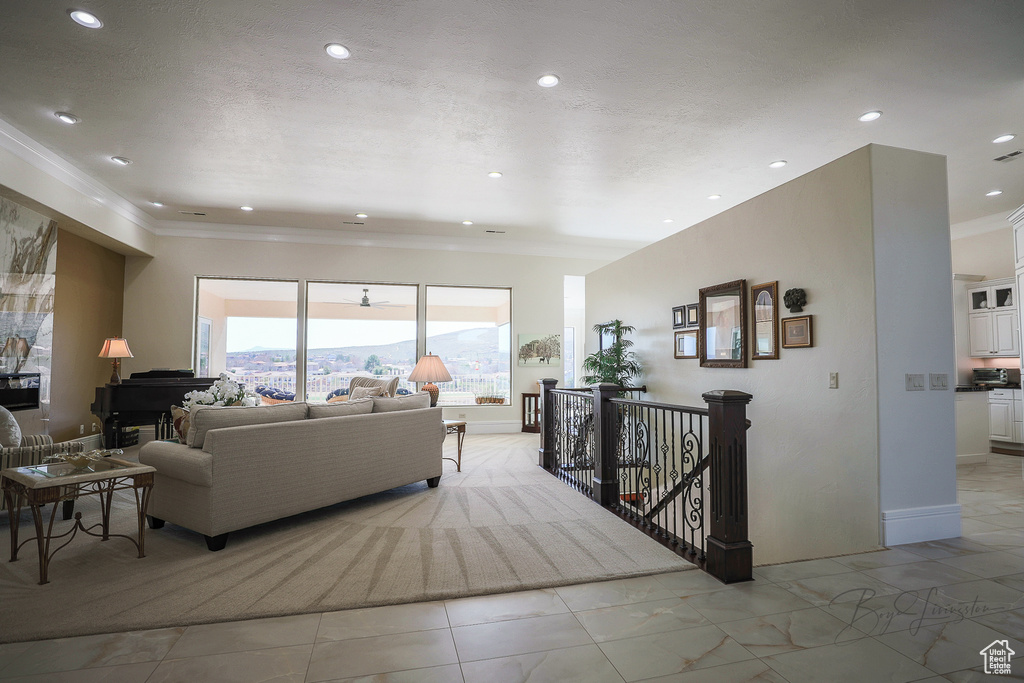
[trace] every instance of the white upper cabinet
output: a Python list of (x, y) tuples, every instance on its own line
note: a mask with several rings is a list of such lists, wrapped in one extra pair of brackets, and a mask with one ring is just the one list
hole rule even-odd
[(968, 296), (969, 312), (973, 313), (1001, 309), (1016, 309), (1016, 288), (1012, 280), (1006, 280), (994, 285), (990, 284), (967, 289)]
[(1017, 303), (1017, 289), (1014, 279), (1002, 279), (983, 282), (967, 289), (969, 320), (969, 331), (970, 353), (971, 357), (1015, 357), (1020, 355), (1021, 341)]

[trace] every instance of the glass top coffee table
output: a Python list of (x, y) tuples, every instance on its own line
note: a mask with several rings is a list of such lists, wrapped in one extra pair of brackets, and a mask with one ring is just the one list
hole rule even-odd
[[(127, 538), (137, 547), (140, 558), (145, 556), (144, 548), (145, 518), (156, 469), (150, 466), (112, 458), (91, 458), (83, 455), (69, 457), (68, 461), (0, 470), (0, 480), (9, 512), (11, 541), (11, 561), (16, 561), (19, 550), (25, 544), (35, 540), (38, 546), (40, 585), (47, 583), (48, 566), (51, 558), (71, 541), (78, 531), (106, 540), (112, 537)], [(53, 536), (53, 528), (58, 502), (77, 499), (89, 495), (100, 496), (101, 521), (88, 527), (83, 524), (81, 511), (75, 513), (74, 526), (66, 532)], [(119, 534), (110, 534), (110, 513), (113, 491), (132, 490), (135, 496), (138, 518), (138, 539)], [(36, 535), (19, 543), (18, 538), (21, 507), (28, 504), (32, 513)], [(52, 504), (49, 521), (44, 531), (41, 507), (45, 504)], [(66, 541), (51, 551), (51, 542), (68, 536)]]

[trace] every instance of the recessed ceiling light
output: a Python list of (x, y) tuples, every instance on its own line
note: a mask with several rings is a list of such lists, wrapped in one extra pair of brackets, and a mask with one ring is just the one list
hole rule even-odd
[(775, 169), (784, 167), (788, 162), (784, 160), (778, 160), (770, 163), (769, 168)]
[(663, 223), (673, 223), (675, 219), (667, 218), (663, 220)]
[(96, 16), (88, 12), (80, 10), (70, 10), (69, 8), (68, 12), (71, 18), (77, 23), (85, 27), (95, 29), (101, 28), (104, 24)]
[(330, 57), (341, 60), (349, 58), (351, 53), (348, 48), (338, 43), (326, 44), (324, 49)]
[(996, 196), (1002, 194), (1002, 190), (993, 190), (986, 193), (986, 196)]
[(253, 207), (249, 206), (239, 206), (240, 210), (245, 211), (252, 211), (254, 210)]
[(132, 163), (130, 159), (120, 156), (114, 156), (110, 159), (119, 165), (126, 166)]
[(501, 178), (503, 174), (501, 172), (497, 171), (492, 171), (487, 174), (489, 178)]
[(538, 78), (537, 83), (542, 87), (549, 88), (558, 85), (559, 79), (557, 75), (551, 74), (545, 74)]
[(717, 194), (713, 194), (706, 197), (711, 200), (716, 200), (721, 198), (721, 195)]
[(150, 202), (153, 206), (158, 207), (162, 207), (165, 205), (161, 202), (157, 201), (152, 201)]
[(876, 120), (881, 117), (882, 113), (880, 110), (873, 110), (865, 113), (859, 116), (859, 121), (864, 122), (868, 122)]
[(355, 217), (362, 219), (368, 218), (368, 214), (364, 213), (358, 213), (354, 215), (356, 216)]
[(58, 119), (67, 124), (73, 125), (79, 122), (81, 120), (79, 118), (69, 113), (65, 112), (55, 112), (54, 114)]
[(992, 140), (992, 142), (997, 144), (1007, 142), (1015, 138), (1015, 134), (1004, 134), (999, 136)]
[(464, 225), (469, 226), (474, 224), (473, 221), (465, 220), (461, 222)]

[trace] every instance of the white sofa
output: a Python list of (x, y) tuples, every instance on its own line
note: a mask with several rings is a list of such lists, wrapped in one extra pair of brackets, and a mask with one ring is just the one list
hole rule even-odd
[(203, 534), (211, 551), (223, 549), (229, 532), (423, 480), (431, 487), (437, 486), (442, 472), (442, 446), (444, 431), (440, 408), (429, 408), (429, 395), (423, 392), (402, 398), (374, 398), (327, 405), (296, 403), (244, 408), (197, 408), (191, 418), (187, 444), (163, 441), (150, 442), (141, 448), (139, 460), (157, 469), (149, 507), (150, 527), (161, 528), (165, 520)]

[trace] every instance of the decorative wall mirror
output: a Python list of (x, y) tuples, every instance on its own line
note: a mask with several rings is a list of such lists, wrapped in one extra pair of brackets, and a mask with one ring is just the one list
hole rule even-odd
[(746, 280), (734, 281), (700, 289), (699, 302), (699, 320), (700, 366), (705, 367), (730, 367), (743, 368), (747, 367), (746, 304)]
[(750, 299), (753, 316), (753, 329), (752, 360), (779, 359), (778, 332), (778, 282), (773, 282), (757, 285), (750, 287)]

